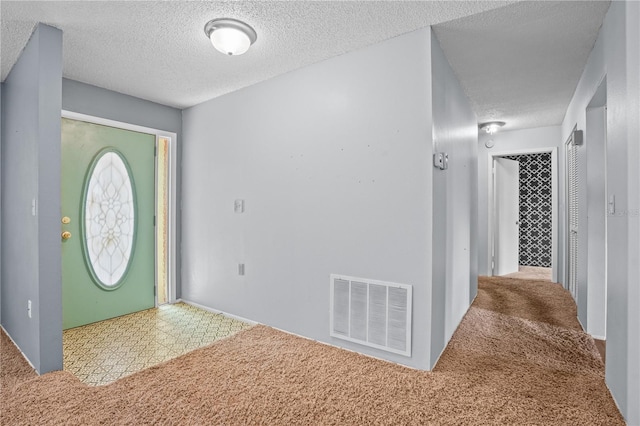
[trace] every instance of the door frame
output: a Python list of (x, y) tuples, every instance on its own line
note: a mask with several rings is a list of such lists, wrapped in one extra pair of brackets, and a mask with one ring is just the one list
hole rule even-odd
[(552, 282), (559, 282), (559, 253), (558, 247), (560, 231), (558, 224), (559, 203), (558, 159), (558, 147), (543, 147), (541, 148), (527, 148), (507, 150), (487, 153), (489, 166), (487, 172), (488, 209), (489, 209), (488, 215), (487, 262), (487, 269), (493, 277), (494, 273), (494, 267), (493, 262), (495, 243), (495, 227), (494, 225), (496, 216), (494, 190), (495, 185), (494, 166), (495, 157), (547, 153), (551, 153), (552, 184)]
[[(75, 112), (66, 110), (62, 110), (60, 117), (70, 119), (132, 131), (155, 135), (155, 149), (157, 150), (159, 138), (169, 138), (169, 152), (168, 157), (169, 169), (168, 176), (169, 182), (168, 207), (168, 226), (167, 245), (168, 251), (167, 274), (167, 292), (168, 304), (177, 302), (176, 291), (176, 284), (177, 280), (176, 273), (177, 245), (177, 225), (176, 221), (177, 209), (177, 142), (177, 133), (136, 125)], [(158, 250), (157, 243), (157, 238), (154, 238), (156, 257), (154, 257), (154, 273), (155, 279), (154, 286), (155, 290), (154, 305), (158, 306), (157, 255)], [(157, 162), (158, 156), (156, 155), (154, 167), (155, 179), (155, 198), (156, 202), (158, 195)]]
[[(520, 222), (519, 213), (520, 209), (519, 202), (519, 173), (520, 165), (518, 161), (501, 157), (494, 157), (492, 165), (494, 172), (493, 191), (494, 195), (493, 216), (494, 214), (493, 226), (493, 242), (492, 275), (512, 269), (510, 267), (505, 268), (503, 264), (512, 265), (512, 253), (508, 254), (508, 259), (502, 257), (506, 255), (501, 243), (505, 242), (504, 236), (502, 230), (506, 230), (510, 226), (514, 224), (518, 226), (518, 235), (515, 242), (516, 246), (516, 270), (509, 273), (518, 271), (520, 250), (519, 243), (519, 234)], [(498, 219), (498, 213), (503, 213), (508, 216), (511, 216), (513, 205), (509, 206), (510, 203), (502, 203), (503, 196), (497, 197), (499, 185), (504, 189), (506, 181), (512, 181), (512, 179), (505, 177), (498, 179), (498, 165), (502, 162), (501, 169), (513, 166), (506, 163), (515, 163), (515, 168), (517, 171), (517, 186), (508, 186), (516, 189), (516, 204), (515, 209), (516, 217), (514, 221), (505, 223)], [(513, 242), (512, 235), (508, 235), (507, 241)], [(506, 252), (510, 252), (512, 248), (509, 243)], [(507, 193), (513, 196), (511, 189)], [(505, 205), (509, 211), (504, 211)], [(496, 208), (498, 204), (502, 208)], [(505, 234), (511, 234), (508, 230)], [(500, 191), (501, 196), (504, 191)]]
[[(565, 263), (564, 280), (565, 278), (564, 288), (570, 292), (577, 305), (578, 299), (578, 279), (577, 275), (579, 270), (573, 271), (576, 274), (575, 279), (574, 288), (571, 288), (571, 259), (570, 254), (571, 234), (570, 211), (571, 207), (570, 203), (569, 172), (569, 149), (573, 144), (574, 139), (577, 128), (577, 124), (573, 126), (573, 127), (568, 138), (563, 144), (565, 169), (564, 178), (564, 192), (565, 206), (564, 210), (565, 224), (565, 249), (563, 252)], [(576, 162), (579, 162), (579, 159), (576, 151)], [(580, 217), (580, 212), (578, 212), (578, 217)], [(576, 209), (580, 208), (576, 205)], [(579, 256), (577, 252), (575, 256)], [(577, 149), (574, 144), (575, 149)]]

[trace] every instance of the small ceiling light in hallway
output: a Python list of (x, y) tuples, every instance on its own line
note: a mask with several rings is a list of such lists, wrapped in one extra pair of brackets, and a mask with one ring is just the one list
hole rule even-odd
[(205, 26), (204, 30), (206, 35), (211, 41), (214, 47), (219, 51), (227, 55), (240, 55), (246, 52), (249, 48), (257, 39), (257, 35), (254, 29), (247, 24), (241, 21), (229, 18), (222, 18), (209, 21)]
[(504, 123), (506, 122), (498, 121), (491, 121), (493, 122), (488, 122), (480, 124), (480, 129), (481, 129), (487, 132), (485, 133), (493, 134), (506, 124)]

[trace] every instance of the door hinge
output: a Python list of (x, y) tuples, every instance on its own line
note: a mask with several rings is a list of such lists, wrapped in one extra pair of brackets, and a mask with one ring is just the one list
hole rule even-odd
[(155, 228), (156, 224), (156, 217), (154, 214), (153, 221), (153, 225)]
[(157, 155), (157, 146), (154, 146), (154, 157), (158, 156)]

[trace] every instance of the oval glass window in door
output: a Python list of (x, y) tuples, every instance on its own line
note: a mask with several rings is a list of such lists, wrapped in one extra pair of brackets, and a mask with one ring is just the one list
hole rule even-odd
[(135, 195), (134, 186), (128, 165), (122, 155), (114, 149), (105, 149), (98, 154), (90, 167), (86, 184), (83, 213), (84, 217), (82, 221), (86, 261), (94, 279), (98, 285), (108, 290), (113, 290), (121, 285), (133, 254), (135, 230)]

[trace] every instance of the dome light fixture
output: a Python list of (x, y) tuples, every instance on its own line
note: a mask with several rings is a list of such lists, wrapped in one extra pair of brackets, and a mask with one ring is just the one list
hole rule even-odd
[(507, 123), (500, 121), (491, 121), (493, 122), (488, 122), (480, 124), (480, 129), (485, 131), (487, 133), (492, 135)]
[(206, 35), (217, 50), (229, 56), (240, 55), (246, 52), (249, 48), (257, 39), (257, 35), (254, 29), (246, 23), (235, 19), (227, 18), (213, 19), (205, 24), (204, 30)]

